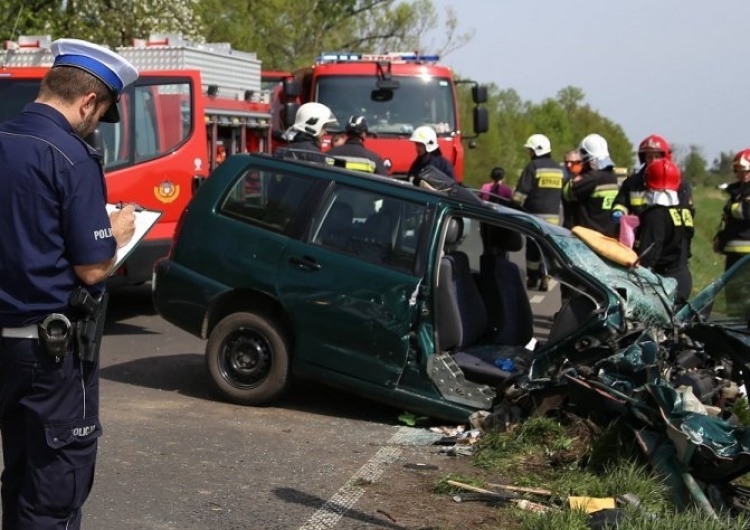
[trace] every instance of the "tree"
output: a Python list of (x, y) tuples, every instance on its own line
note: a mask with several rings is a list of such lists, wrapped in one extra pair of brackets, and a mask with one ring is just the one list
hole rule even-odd
[(696, 145), (690, 145), (687, 155), (681, 158), (678, 162), (682, 170), (682, 179), (690, 183), (693, 186), (706, 185), (710, 182), (709, 175), (706, 168), (707, 164), (706, 160), (702, 156), (700, 147)]
[(151, 33), (178, 33), (189, 39), (201, 39), (203, 32), (203, 25), (196, 12), (197, 0), (39, 0), (32, 2), (21, 0), (5, 0), (6, 8), (2, 10), (7, 15), (0, 23), (4, 35), (39, 34), (48, 34), (55, 38), (59, 37), (80, 38), (114, 47), (132, 44), (133, 38), (148, 38)]
[(714, 160), (712, 166), (709, 170), (710, 178), (712, 183), (731, 182), (734, 178), (732, 167), (733, 160), (736, 153), (732, 152), (724, 152), (722, 151), (717, 159)]
[[(412, 2), (389, 0), (348, 0), (333, 2), (313, 0), (202, 0), (199, 10), (206, 29), (206, 39), (211, 42), (230, 42), (235, 49), (254, 51), (261, 58), (265, 69), (290, 70), (313, 62), (316, 56), (324, 51), (338, 50), (379, 52), (423, 49), (422, 41), (429, 30), (437, 26), (439, 19), (438, 14), (430, 0), (416, 0)], [(469, 36), (457, 34), (458, 21), (454, 13), (450, 8), (445, 15), (446, 34), (441, 50), (451, 50), (465, 43)]]
[[(491, 167), (499, 165), (505, 168), (509, 185), (514, 183), (529, 160), (523, 144), (532, 133), (542, 133), (550, 138), (553, 158), (560, 161), (566, 151), (576, 148), (587, 134), (597, 132), (607, 139), (612, 158), (618, 165), (630, 168), (633, 164), (632, 144), (621, 127), (592, 109), (586, 102), (582, 89), (575, 87), (566, 87), (559, 91), (556, 98), (548, 98), (539, 103), (525, 101), (512, 89), (502, 90), (492, 84), (488, 87), (489, 99), (487, 106), (490, 116), (491, 130), (476, 140), (477, 148), (467, 152), (465, 164), (465, 182), (470, 186), (476, 187), (487, 178)], [(467, 94), (460, 98), (461, 117), (464, 124), (471, 123), (471, 100)]]

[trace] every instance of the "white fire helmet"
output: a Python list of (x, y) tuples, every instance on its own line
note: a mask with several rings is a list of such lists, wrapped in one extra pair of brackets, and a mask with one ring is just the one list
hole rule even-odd
[(542, 134), (534, 134), (529, 137), (524, 145), (524, 149), (525, 148), (533, 150), (536, 156), (540, 156), (551, 153), (551, 143), (548, 137)]
[(608, 167), (613, 167), (614, 163), (609, 154), (607, 141), (599, 134), (594, 133), (586, 136), (581, 142), (579, 147), (579, 151), (582, 157), (583, 161), (589, 163), (593, 169), (604, 169)]
[(297, 111), (292, 129), (307, 133), (317, 137), (323, 135), (323, 128), (328, 125), (335, 123), (337, 121), (330, 108), (323, 104), (316, 102), (310, 102), (301, 105)]
[(409, 140), (413, 142), (424, 144), (427, 152), (435, 151), (439, 147), (435, 130), (429, 126), (420, 126), (414, 130)]

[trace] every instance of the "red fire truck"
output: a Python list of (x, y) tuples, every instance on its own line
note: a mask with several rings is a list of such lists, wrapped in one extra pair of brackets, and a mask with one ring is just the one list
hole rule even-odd
[[(474, 135), (486, 132), (488, 127), (487, 111), (478, 105), (487, 101), (487, 89), (472, 81), (457, 81), (450, 68), (437, 64), (440, 57), (409, 53), (367, 54), (338, 52), (321, 54), (313, 65), (296, 71), (277, 86), (272, 103), (274, 131), (282, 130), (291, 125), (298, 105), (311, 101), (318, 101), (330, 107), (338, 121), (338, 129), (342, 131), (349, 116), (355, 114), (365, 115), (368, 120), (370, 135), (365, 145), (381, 155), (390, 166), (390, 174), (396, 177), (404, 177), (416, 155), (414, 147), (408, 140), (413, 130), (422, 125), (430, 125), (437, 131), (442, 154), (452, 162), (459, 180), (463, 178), (464, 149), (462, 132), (459, 122), (456, 85), (463, 82), (471, 84), (474, 104)], [(330, 139), (326, 138), (323, 146), (325, 150)], [(334, 125), (328, 132), (337, 132)]]
[[(154, 261), (167, 253), (179, 217), (195, 190), (224, 156), (243, 152), (270, 151), (270, 103), (268, 94), (261, 91), (261, 64), (254, 54), (231, 50), (228, 44), (193, 44), (176, 35), (154, 35), (147, 40), (136, 40), (133, 46), (116, 49), (139, 69), (140, 75), (136, 83), (125, 91), (119, 102), (121, 121), (116, 124), (102, 123), (90, 141), (103, 153), (109, 202), (134, 202), (146, 208), (163, 211), (160, 221), (112, 279), (113, 285), (142, 283), (150, 279)], [(28, 36), (6, 44), (0, 55), (0, 120), (13, 116), (37, 96), (41, 79), (52, 63), (49, 36)]]

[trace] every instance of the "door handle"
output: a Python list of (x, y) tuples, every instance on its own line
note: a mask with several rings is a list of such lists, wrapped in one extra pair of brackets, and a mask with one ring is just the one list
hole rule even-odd
[(311, 270), (318, 270), (322, 267), (320, 264), (316, 262), (314, 258), (308, 256), (298, 257), (294, 256), (290, 258), (290, 263), (300, 268)]

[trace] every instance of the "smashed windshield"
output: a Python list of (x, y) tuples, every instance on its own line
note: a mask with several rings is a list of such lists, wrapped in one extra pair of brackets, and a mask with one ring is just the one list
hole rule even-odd
[(368, 121), (370, 132), (379, 135), (410, 135), (415, 128), (424, 125), (431, 125), (439, 135), (447, 135), (456, 132), (456, 113), (453, 86), (449, 79), (428, 76), (422, 77), (394, 76), (394, 80), (398, 80), (398, 88), (377, 89), (378, 76), (323, 76), (318, 79), (316, 90), (316, 100), (331, 108), (338, 121), (337, 125), (330, 126), (329, 130), (343, 130), (349, 116), (355, 114), (364, 115)]
[(551, 235), (553, 240), (578, 268), (587, 272), (615, 291), (623, 299), (626, 318), (652, 325), (668, 325), (671, 321), (670, 309), (677, 283), (672, 278), (664, 278), (655, 274), (643, 267), (627, 268), (616, 265), (601, 258), (579, 239), (566, 232)]

